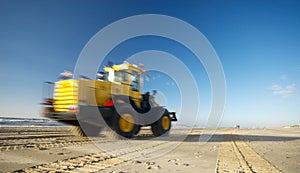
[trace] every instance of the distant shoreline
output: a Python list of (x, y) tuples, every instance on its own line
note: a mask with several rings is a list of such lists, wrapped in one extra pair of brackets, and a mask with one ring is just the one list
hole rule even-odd
[(55, 121), (49, 120), (51, 119), (41, 118), (27, 118), (9, 117), (0, 117), (0, 127), (19, 127), (17, 126), (24, 127), (39, 127), (37, 126), (43, 127), (47, 126), (51, 127), (51, 126), (55, 127), (60, 126), (66, 126), (66, 125)]

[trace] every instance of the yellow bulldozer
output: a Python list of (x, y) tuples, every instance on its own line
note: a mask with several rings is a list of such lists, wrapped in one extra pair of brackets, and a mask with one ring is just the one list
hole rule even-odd
[(71, 73), (64, 72), (63, 77), (56, 82), (46, 82), (49, 86), (53, 86), (47, 88), (53, 92), (46, 97), (45, 96), (43, 104), (44, 105), (43, 112), (44, 116), (53, 120), (74, 126), (78, 133), (88, 136), (97, 136), (103, 126), (109, 127), (118, 134), (124, 137), (129, 138), (139, 133), (140, 128), (146, 126), (150, 126), (154, 136), (161, 136), (168, 133), (171, 128), (171, 121), (177, 121), (176, 112), (170, 112), (164, 107), (158, 104), (154, 99), (155, 89), (152, 94), (148, 92), (141, 94), (142, 78), (145, 73), (144, 69), (136, 65), (125, 62), (121, 64), (105, 67), (103, 72), (98, 72), (96, 80), (83, 77), (79, 79), (74, 79)]

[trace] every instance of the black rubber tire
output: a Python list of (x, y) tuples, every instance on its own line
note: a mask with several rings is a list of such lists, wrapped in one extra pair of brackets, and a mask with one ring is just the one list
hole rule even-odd
[(141, 127), (139, 124), (138, 126), (135, 133), (133, 134), (137, 135), (140, 131)]
[[(133, 126), (132, 130), (128, 132), (125, 132), (120, 129), (119, 122), (121, 117), (122, 116), (117, 113), (115, 113), (113, 118), (112, 121), (112, 129), (118, 134), (122, 136), (128, 138), (132, 138), (137, 132), (138, 134), (139, 128), (139, 126), (138, 125), (134, 123)], [(129, 111), (126, 110), (122, 112), (122, 115), (127, 114), (129, 114), (134, 115)]]
[[(157, 136), (168, 135), (171, 128), (171, 121), (169, 113), (166, 110), (166, 113), (158, 120), (151, 125), (151, 129), (154, 136), (159, 137)], [(169, 128), (165, 130), (162, 125), (162, 121), (164, 117), (167, 117), (168, 118), (170, 125), (169, 123)]]

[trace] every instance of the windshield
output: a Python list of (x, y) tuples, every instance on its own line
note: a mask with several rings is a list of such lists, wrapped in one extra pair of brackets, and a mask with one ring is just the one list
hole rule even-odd
[(128, 71), (126, 70), (122, 70), (118, 71), (115, 71), (115, 81), (118, 82), (127, 82), (128, 80)]

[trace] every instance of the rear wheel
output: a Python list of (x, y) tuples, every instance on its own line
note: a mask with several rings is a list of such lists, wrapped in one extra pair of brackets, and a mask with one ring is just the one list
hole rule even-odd
[(130, 138), (138, 132), (138, 125), (135, 124), (135, 122), (136, 122), (132, 113), (129, 112), (131, 111), (124, 111), (121, 115), (117, 114), (116, 113), (115, 117), (113, 121), (114, 123), (113, 127), (117, 134), (118, 134), (124, 137)]
[(167, 114), (165, 113), (159, 120), (155, 122), (151, 125), (151, 129), (155, 137), (156, 136), (161, 136), (165, 134), (169, 134), (168, 133), (171, 127), (171, 120), (169, 114)]

